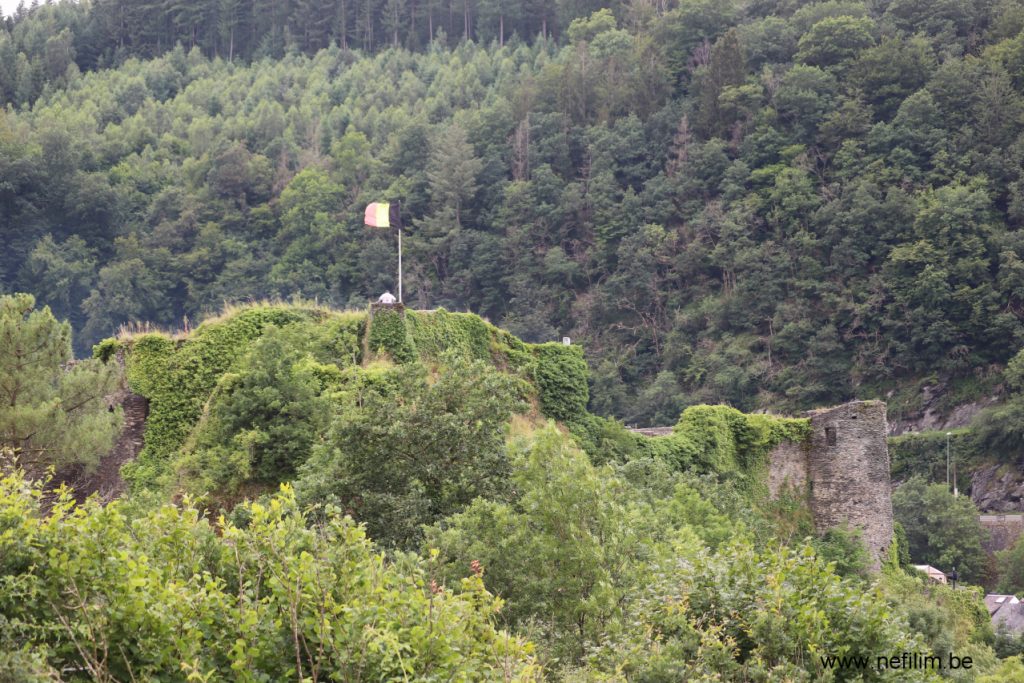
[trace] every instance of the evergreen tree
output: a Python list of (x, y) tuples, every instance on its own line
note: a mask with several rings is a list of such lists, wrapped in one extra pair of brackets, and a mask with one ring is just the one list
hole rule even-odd
[(47, 307), (35, 311), (35, 298), (27, 294), (0, 296), (0, 449), (9, 449), (21, 465), (38, 474), (45, 468), (77, 462), (93, 465), (111, 448), (121, 420), (120, 410), (109, 410), (105, 398), (116, 390), (120, 378), (117, 366), (96, 361), (83, 361), (67, 367), (71, 357), (71, 330), (69, 324), (57, 321)]

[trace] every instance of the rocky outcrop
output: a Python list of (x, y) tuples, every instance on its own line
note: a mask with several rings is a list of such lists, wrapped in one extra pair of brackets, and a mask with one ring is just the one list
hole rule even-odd
[(983, 466), (975, 470), (971, 476), (971, 499), (981, 512), (1003, 513), (1024, 511), (1024, 474), (1019, 463), (1015, 466), (995, 464)]
[(944, 383), (929, 385), (921, 388), (920, 408), (914, 411), (892, 416), (888, 426), (890, 435), (894, 436), (906, 433), (941, 430), (947, 430), (966, 427), (981, 410), (998, 402), (998, 396), (989, 396), (957, 406), (951, 410), (943, 409), (942, 400), (948, 389)]

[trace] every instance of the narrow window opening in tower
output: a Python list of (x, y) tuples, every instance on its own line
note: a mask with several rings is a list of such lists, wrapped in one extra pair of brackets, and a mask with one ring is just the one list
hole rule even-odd
[(837, 441), (836, 431), (834, 427), (826, 427), (825, 430), (827, 445), (832, 446), (836, 445)]

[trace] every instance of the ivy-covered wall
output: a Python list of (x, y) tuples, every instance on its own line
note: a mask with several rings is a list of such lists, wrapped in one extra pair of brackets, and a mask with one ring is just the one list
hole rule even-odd
[(532, 346), (533, 354), (536, 359), (534, 374), (541, 410), (545, 416), (564, 422), (573, 423), (585, 417), (589, 401), (588, 368), (581, 347), (551, 342)]
[[(284, 305), (258, 305), (203, 324), (186, 338), (177, 340), (162, 334), (146, 334), (117, 343), (126, 349), (127, 379), (131, 390), (149, 400), (150, 411), (146, 424), (144, 447), (137, 460), (126, 465), (121, 472), (131, 488), (154, 482), (162, 475), (200, 418), (205, 404), (217, 382), (248, 349), (251, 343), (270, 325), (281, 327), (304, 322), (322, 323), (330, 315), (323, 309)], [(365, 321), (364, 314), (344, 314), (326, 324), (324, 330), (329, 338), (342, 365), (361, 361), (360, 341)], [(93, 351), (98, 354), (111, 354), (112, 342), (104, 341)]]
[(750, 489), (761, 489), (766, 482), (767, 457), (775, 447), (785, 441), (800, 443), (810, 436), (809, 420), (802, 418), (786, 418), (760, 414), (748, 415), (728, 406), (697, 405), (687, 408), (682, 414), (671, 435), (659, 437), (637, 436), (640, 448), (651, 456), (667, 460), (675, 469), (717, 474), (735, 478)]
[(807, 421), (745, 414), (727, 406), (694, 406), (684, 411), (671, 436), (650, 438), (627, 431), (621, 423), (589, 414), (588, 368), (581, 347), (558, 343), (528, 344), (471, 313), (390, 309), (343, 313), (312, 307), (281, 305), (259, 305), (237, 310), (200, 326), (191, 335), (178, 340), (162, 334), (148, 334), (121, 341), (107, 340), (95, 347), (95, 354), (108, 356), (125, 350), (130, 388), (150, 401), (144, 448), (138, 459), (126, 467), (124, 474), (132, 486), (145, 485), (166, 474), (199, 420), (219, 378), (232, 370), (269, 326), (309, 325), (309, 334), (321, 338), (326, 360), (342, 368), (371, 363), (383, 357), (395, 363), (442, 363), (449, 354), (489, 362), (528, 381), (534, 388), (535, 405), (541, 414), (566, 426), (596, 462), (621, 461), (649, 457), (667, 460), (675, 469), (715, 473), (752, 481), (762, 476), (766, 455), (779, 441), (803, 439)]
[(368, 324), (367, 351), (375, 357), (386, 357), (397, 363), (405, 363), (414, 360), (416, 356), (416, 348), (407, 328), (405, 311), (399, 307), (393, 308), (380, 308), (373, 310)]
[(495, 328), (476, 315), (465, 313), (452, 313), (442, 308), (429, 312), (407, 312), (408, 333), (422, 359), (437, 360), (443, 353), (452, 352), (477, 360), (491, 360), (492, 340)]
[(540, 410), (543, 415), (567, 424), (577, 424), (586, 420), (589, 399), (588, 368), (581, 348), (557, 343), (527, 344), (473, 314), (449, 312), (442, 308), (435, 311), (413, 311), (390, 308), (373, 311), (366, 348), (374, 355), (385, 355), (393, 361), (401, 363), (417, 360), (436, 363), (446, 354), (456, 354), (466, 358), (491, 362), (497, 367), (527, 379), (535, 387)]

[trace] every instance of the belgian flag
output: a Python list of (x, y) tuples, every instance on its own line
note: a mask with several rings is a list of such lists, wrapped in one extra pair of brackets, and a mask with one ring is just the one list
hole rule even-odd
[(402, 228), (400, 209), (400, 204), (392, 204), (384, 202), (370, 203), (366, 208), (365, 212), (364, 221), (365, 225), (372, 227), (385, 228)]

